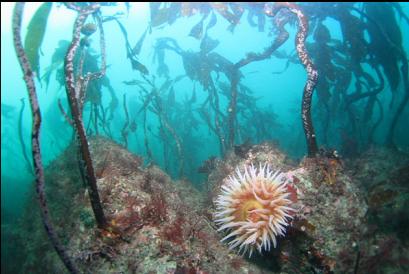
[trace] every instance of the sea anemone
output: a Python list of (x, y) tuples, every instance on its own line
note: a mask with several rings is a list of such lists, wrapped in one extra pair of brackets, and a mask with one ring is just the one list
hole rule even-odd
[(221, 186), (222, 193), (216, 198), (215, 203), (216, 207), (215, 222), (220, 226), (218, 230), (231, 232), (221, 240), (222, 242), (230, 238), (229, 246), (230, 250), (239, 247), (239, 254), (242, 250), (244, 255), (248, 251), (250, 257), (256, 248), (261, 254), (263, 250), (269, 251), (271, 246), (277, 247), (277, 237), (285, 235), (286, 227), (291, 219), (294, 209), (290, 206), (293, 202), (291, 198), (291, 191), (292, 187), (288, 185), (288, 177), (278, 171), (273, 172), (267, 164), (256, 169), (253, 165), (244, 168), (244, 174), (240, 172), (239, 168), (236, 169), (237, 177), (233, 176), (229, 176), (228, 180)]

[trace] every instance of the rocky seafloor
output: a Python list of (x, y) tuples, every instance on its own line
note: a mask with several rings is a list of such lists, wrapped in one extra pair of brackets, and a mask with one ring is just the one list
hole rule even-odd
[[(143, 166), (142, 159), (128, 152), (121, 146), (102, 138), (93, 138), (90, 142), (103, 207), (112, 229), (103, 231), (96, 227), (88, 197), (79, 172), (76, 146), (72, 145), (46, 168), (47, 196), (49, 200), (51, 213), (60, 238), (82, 272), (87, 273), (409, 273), (409, 267), (409, 216), (409, 156), (389, 149), (374, 148), (353, 160), (344, 161), (337, 157), (324, 156), (313, 159), (306, 158), (299, 163), (292, 161), (273, 144), (268, 143), (238, 146), (223, 159), (210, 158), (200, 170), (208, 173), (207, 190), (198, 191), (186, 180), (174, 181), (158, 167), (154, 165)], [(296, 212), (284, 237), (279, 238), (277, 247), (270, 252), (248, 258), (239, 255), (219, 241), (226, 235), (218, 231), (213, 221), (214, 209), (213, 199), (220, 193), (220, 186), (237, 167), (253, 164), (268, 163), (274, 170), (278, 169), (290, 176), (294, 187)], [(11, 244), (10, 252), (15, 261), (24, 262), (10, 267), (10, 273), (64, 273), (65, 269), (49, 242), (42, 225), (34, 192), (18, 227), (6, 233)]]

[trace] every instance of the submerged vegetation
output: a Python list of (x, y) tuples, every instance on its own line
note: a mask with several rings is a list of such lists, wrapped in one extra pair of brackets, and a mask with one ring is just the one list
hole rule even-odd
[[(138, 257), (139, 246), (126, 255), (119, 250), (140, 242), (150, 243), (163, 257), (174, 256), (177, 263), (164, 266), (163, 272), (189, 273), (212, 269), (209, 263), (194, 258), (194, 251), (211, 261), (212, 248), (227, 256), (223, 248), (214, 243), (218, 236), (211, 217), (215, 214), (224, 231), (230, 223), (244, 226), (233, 232), (227, 231), (224, 239), (241, 234), (230, 245), (251, 252), (256, 247), (262, 254), (248, 262), (233, 256), (224, 270), (245, 268), (250, 271), (254, 265), (274, 271), (281, 269), (291, 272), (307, 270), (318, 273), (373, 271), (377, 258), (396, 259), (384, 250), (389, 242), (402, 249), (407, 248), (407, 238), (399, 229), (395, 243), (392, 235), (399, 225), (379, 226), (373, 242), (383, 243), (382, 252), (372, 256), (369, 231), (373, 222), (387, 222), (385, 207), (395, 204), (394, 216), (405, 215), (409, 190), (397, 174), (407, 176), (408, 168), (397, 166), (390, 187), (381, 178), (376, 186), (368, 184), (372, 173), (345, 167), (343, 163), (362, 165), (375, 145), (386, 146), (389, 152), (377, 151), (381, 155), (396, 154), (404, 166), (409, 163), (408, 153), (409, 81), (407, 52), (401, 26), (409, 23), (408, 16), (399, 3), (173, 3), (157, 2), (149, 4), (150, 22), (140, 34), (130, 30), (127, 21), (133, 10), (130, 3), (102, 2), (88, 3), (43, 3), (29, 21), (23, 45), (22, 38), (24, 3), (16, 3), (13, 12), (12, 29), (14, 46), (28, 92), (32, 118), (30, 159), (27, 140), (24, 136), (23, 115), (27, 108), (23, 97), (19, 113), (11, 106), (2, 103), (2, 122), (18, 116), (18, 136), (22, 164), (28, 177), (34, 176), (42, 223), (53, 247), (69, 272), (74, 273), (108, 271), (92, 262), (105, 258), (115, 266), (124, 267), (114, 261), (122, 256), (136, 256), (148, 274), (148, 262)], [(245, 174), (238, 173), (243, 184), (250, 178), (245, 165), (267, 163), (259, 172), (271, 179), (270, 164), (274, 169), (284, 169), (287, 173), (279, 175), (292, 183), (276, 182), (283, 208), (275, 211), (268, 180), (259, 183), (253, 167), (254, 186), (248, 186), (249, 206), (236, 204), (242, 215), (238, 222), (230, 212), (217, 212), (227, 200), (214, 200), (223, 188), (222, 183), (236, 166), (244, 166)], [(272, 89), (288, 94), (286, 87), (265, 87), (262, 93), (252, 88), (249, 77), (260, 77), (260, 82), (280, 77), (297, 67), (303, 68), (304, 81), (296, 96), (301, 105), (290, 109), (296, 120), (284, 122), (268, 99)], [(263, 50), (255, 49), (233, 59), (222, 53), (223, 34), (236, 35), (243, 26), (268, 38), (269, 42)], [(68, 40), (53, 41), (58, 45), (50, 55), (50, 63), (43, 68), (43, 43), (49, 42), (47, 22), (53, 12), (69, 12), (77, 14)], [(55, 143), (55, 160), (49, 167), (60, 166), (66, 156), (70, 187), (47, 180), (40, 143), (45, 131)], [(151, 45), (152, 63), (146, 61), (147, 44), (156, 32), (171, 29), (176, 21), (193, 22), (185, 36), (195, 42), (195, 50), (171, 35), (156, 38)], [(272, 72), (248, 71), (255, 63), (270, 66), (277, 60), (285, 60), (285, 69)], [(107, 45), (112, 43), (127, 66), (119, 67), (107, 63)], [(59, 198), (72, 193), (61, 206), (67, 207), (72, 198), (72, 213), (62, 213), (55, 196), (48, 202), (45, 188), (52, 189)], [(196, 201), (183, 205), (190, 198), (188, 180), (204, 194)], [(67, 222), (72, 223), (69, 233), (58, 227), (62, 214), (67, 214)], [(154, 168), (156, 164), (182, 184), (169, 184), (170, 179)], [(29, 261), (19, 271), (37, 271), (42, 268)], [(267, 249), (277, 265), (273, 266), (261, 259)], [(136, 261), (127, 260), (127, 269), (136, 274), (138, 267)], [(51, 121), (52, 130), (39, 131), (45, 119)], [(121, 41), (113, 41), (107, 29), (115, 29)], [(50, 106), (45, 112), (41, 99), (45, 93)], [(289, 239), (275, 240), (277, 235), (284, 236), (288, 226)], [(252, 227), (268, 227), (261, 232), (245, 230)], [(335, 204), (326, 215), (323, 211), (329, 202)], [(285, 217), (276, 222), (272, 221), (279, 212)], [(402, 221), (404, 228), (409, 229), (407, 218)], [(2, 142), (8, 138), (2, 127)], [(54, 173), (51, 169), (49, 178), (60, 178)], [(333, 237), (340, 240), (323, 245)], [(76, 239), (72, 231), (81, 228)], [(230, 176), (230, 186), (238, 187)], [(398, 257), (399, 267), (406, 258)], [(122, 145), (119, 149), (107, 139)], [(266, 215), (267, 203), (273, 209)], [(74, 190), (85, 189), (84, 196)], [(126, 150), (142, 156), (128, 155)], [(235, 195), (231, 189), (226, 189), (229, 195)], [(174, 68), (178, 61), (182, 70)], [(368, 229), (363, 232), (359, 229), (367, 225)], [(280, 250), (270, 250), (270, 244)], [(286, 156), (277, 149), (280, 145)], [(63, 152), (69, 146), (71, 153)]]

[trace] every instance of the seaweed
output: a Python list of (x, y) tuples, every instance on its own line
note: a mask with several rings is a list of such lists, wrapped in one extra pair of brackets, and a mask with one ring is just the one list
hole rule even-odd
[(135, 55), (139, 55), (143, 45), (143, 43), (145, 39), (147, 33), (149, 29), (149, 26), (142, 35), (141, 37), (135, 45), (132, 50), (132, 53)]
[(21, 30), (22, 16), (24, 8), (24, 3), (16, 3), (13, 13), (13, 35), (14, 45), (20, 65), (23, 71), (25, 83), (28, 91), (33, 118), (32, 133), (31, 135), (33, 163), (36, 177), (36, 190), (40, 206), (42, 221), (48, 236), (55, 250), (69, 272), (74, 273), (79, 273), (79, 271), (71, 258), (68, 254), (66, 249), (59, 240), (53, 224), (51, 220), (47, 201), (45, 193), (45, 187), (44, 168), (42, 162), (40, 143), (41, 114), (37, 96), (36, 89), (33, 77), (33, 73), (28, 56), (23, 48), (20, 33)]
[(39, 61), (40, 57), (41, 45), (44, 38), (48, 17), (51, 10), (52, 4), (51, 2), (46, 2), (40, 6), (29, 23), (28, 28), (27, 34), (25, 39), (24, 48), (27, 54), (28, 59), (38, 79), (40, 80), (40, 73), (39, 75), (40, 67), (40, 63)]
[(105, 43), (102, 22), (100, 15), (97, 15), (98, 25), (100, 33), (100, 41), (102, 60), (102, 64), (101, 71), (93, 73), (89, 73), (80, 81), (76, 81), (74, 74), (74, 68), (73, 61), (79, 46), (80, 34), (81, 29), (86, 19), (89, 15), (98, 11), (100, 6), (97, 4), (92, 4), (83, 8), (71, 3), (65, 4), (71, 9), (77, 10), (79, 14), (75, 20), (73, 38), (65, 58), (65, 69), (66, 91), (76, 132), (78, 138), (81, 155), (84, 162), (86, 178), (91, 203), (97, 223), (98, 227), (102, 229), (107, 228), (108, 224), (103, 210), (99, 196), (94, 169), (84, 126), (82, 116), (82, 109), (83, 97), (81, 97), (81, 89), (83, 94), (87, 87), (89, 80), (101, 78), (105, 73)]
[[(125, 41), (125, 46), (127, 54), (127, 58), (130, 60), (132, 69), (135, 70), (140, 71), (143, 75), (147, 75), (150, 73), (149, 72), (145, 65), (144, 65), (138, 61), (136, 56), (139, 54), (138, 50), (139, 44), (139, 40), (138, 43), (134, 46), (136, 47), (132, 48), (128, 39), (128, 35), (127, 31), (120, 21), (114, 16), (104, 17), (105, 22), (112, 20), (114, 20), (118, 25), (124, 37)], [(144, 38), (144, 34), (141, 38), (140, 47), (142, 47), (143, 40)]]
[(124, 125), (121, 131), (122, 136), (124, 140), (125, 148), (129, 147), (128, 146), (128, 133), (129, 133), (127, 129), (129, 124), (129, 117), (126, 100), (126, 93), (124, 93), (123, 98), (123, 104), (125, 115), (126, 120), (125, 121)]
[(203, 35), (203, 22), (205, 17), (203, 17), (200, 21), (200, 22), (195, 25), (191, 30), (189, 34), (189, 36), (194, 37), (196, 39), (201, 40), (201, 39)]
[(19, 117), (19, 129), (18, 131), (19, 135), (19, 139), (23, 154), (24, 159), (26, 163), (27, 170), (33, 175), (34, 175), (34, 172), (32, 168), (32, 165), (28, 157), (27, 152), (26, 145), (24, 141), (23, 134), (23, 114), (25, 107), (25, 103), (24, 98), (22, 98), (20, 99), (21, 103), (21, 107)]
[(291, 3), (278, 3), (273, 6), (266, 8), (266, 14), (269, 16), (275, 16), (278, 11), (283, 8), (287, 8), (288, 9), (297, 16), (299, 24), (296, 36), (296, 47), (300, 60), (307, 72), (307, 82), (305, 83), (302, 100), (302, 118), (303, 126), (307, 143), (308, 155), (310, 157), (315, 157), (318, 152), (318, 148), (314, 129), (311, 116), (311, 108), (313, 92), (318, 80), (318, 73), (313, 64), (305, 47), (305, 41), (308, 34), (308, 19), (301, 10), (298, 5)]
[(179, 214), (178, 214), (175, 221), (171, 224), (165, 226), (161, 232), (163, 238), (174, 243), (178, 245), (182, 245), (185, 239), (184, 236), (185, 219), (183, 215)]
[[(368, 26), (368, 31), (371, 38), (371, 41), (369, 49), (376, 57), (377, 61), (382, 66), (384, 71), (391, 86), (392, 91), (396, 91), (397, 88), (400, 81), (400, 76), (398, 62), (401, 60), (403, 51), (402, 46), (402, 35), (399, 27), (396, 21), (392, 5), (389, 3), (377, 3), (372, 5), (365, 4), (365, 10), (368, 18), (370, 18)], [(377, 23), (382, 21), (382, 24)]]
[(239, 83), (239, 69), (244, 66), (249, 64), (255, 61), (260, 61), (269, 58), (281, 45), (285, 43), (289, 36), (288, 32), (284, 28), (285, 20), (280, 22), (282, 23), (278, 23), (277, 28), (279, 29), (279, 33), (270, 46), (265, 49), (262, 53), (247, 53), (246, 57), (234, 64), (234, 68), (230, 71), (231, 89), (231, 95), (228, 110), (229, 115), (228, 119), (229, 129), (229, 135), (228, 146), (233, 148), (235, 137), (235, 128), (237, 101), (238, 92), (237, 91), (237, 86)]

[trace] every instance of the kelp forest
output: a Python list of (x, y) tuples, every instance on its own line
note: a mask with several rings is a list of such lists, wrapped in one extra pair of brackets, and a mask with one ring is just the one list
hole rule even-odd
[(408, 68), (409, 36), (409, 4), (393, 2), (270, 3), (260, 2), (162, 2), (142, 3), (120, 2), (62, 2), (28, 3), (2, 3), (1, 100), (2, 253), (1, 268), (3, 273), (229, 273), (403, 273), (409, 271), (409, 75)]

